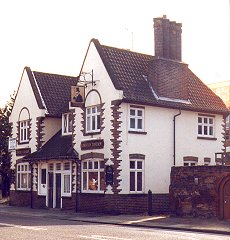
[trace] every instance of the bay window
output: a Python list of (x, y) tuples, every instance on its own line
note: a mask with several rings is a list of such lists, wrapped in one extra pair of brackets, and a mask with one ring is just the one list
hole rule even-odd
[(17, 164), (17, 189), (20, 190), (30, 190), (31, 186), (31, 166), (27, 163), (19, 163), (21, 164)]
[(91, 160), (87, 160), (82, 162), (82, 191), (96, 192), (100, 192), (104, 191), (105, 186), (104, 185), (104, 180), (105, 182), (104, 176), (104, 161), (102, 160), (97, 160), (93, 159)]

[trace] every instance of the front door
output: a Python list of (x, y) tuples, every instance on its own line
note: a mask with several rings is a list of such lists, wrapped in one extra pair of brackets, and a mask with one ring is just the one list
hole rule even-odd
[(230, 180), (225, 183), (223, 191), (224, 195), (224, 219), (230, 219)]
[(56, 173), (56, 185), (55, 183), (56, 189), (56, 208), (61, 208), (61, 173)]

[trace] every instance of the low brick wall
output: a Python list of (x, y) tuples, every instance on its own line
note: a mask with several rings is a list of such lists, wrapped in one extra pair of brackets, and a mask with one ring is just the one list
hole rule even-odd
[(230, 175), (230, 166), (193, 166), (191, 167), (173, 167), (171, 170), (170, 198), (170, 206), (171, 212), (177, 215), (182, 216), (205, 217), (205, 218), (212, 217), (219, 217), (220, 198), (219, 193), (219, 186), (222, 180), (226, 177)]
[[(95, 194), (81, 193), (78, 197), (79, 201), (78, 202), (78, 211), (85, 212), (85, 211), (92, 212), (104, 212), (114, 214), (125, 214), (144, 213), (148, 213), (148, 194), (120, 194), (116, 195), (102, 194)], [(169, 212), (169, 194), (153, 194), (152, 199), (152, 213), (164, 213)]]

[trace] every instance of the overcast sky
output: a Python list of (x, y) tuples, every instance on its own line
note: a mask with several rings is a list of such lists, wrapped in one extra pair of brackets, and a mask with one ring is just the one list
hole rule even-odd
[(12, 93), (17, 89), (24, 66), (29, 66), (32, 70), (66, 75), (77, 76), (91, 38), (97, 38), (102, 44), (154, 55), (154, 45), (153, 18), (165, 15), (171, 20), (182, 23), (182, 60), (189, 64), (190, 69), (202, 80), (206, 83), (226, 80), (230, 80), (230, 13), (229, 0), (103, 0), (0, 0), (0, 101), (0, 106), (4, 105)]

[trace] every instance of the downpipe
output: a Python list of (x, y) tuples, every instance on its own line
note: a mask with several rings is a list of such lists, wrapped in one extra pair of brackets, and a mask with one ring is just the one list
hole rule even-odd
[(179, 113), (175, 115), (174, 114), (173, 121), (173, 163), (175, 167), (176, 164), (176, 116), (177, 118), (180, 114), (181, 116), (181, 109), (179, 109)]

